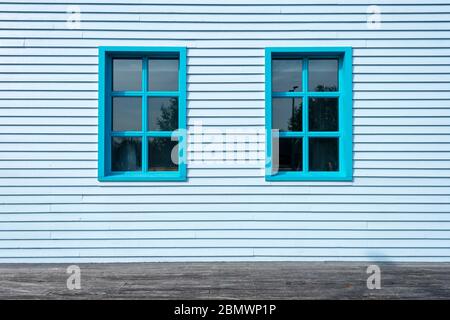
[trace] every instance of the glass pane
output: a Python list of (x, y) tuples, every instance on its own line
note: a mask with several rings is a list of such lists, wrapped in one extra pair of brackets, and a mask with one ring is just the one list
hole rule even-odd
[(302, 98), (273, 98), (272, 101), (272, 129), (277, 129), (281, 131), (302, 131)]
[(157, 138), (150, 138), (148, 142), (148, 171), (178, 171), (178, 141), (172, 141), (170, 137), (159, 137)]
[(272, 91), (279, 92), (297, 92), (302, 91), (302, 59), (273, 59), (272, 62)]
[(308, 113), (309, 121), (309, 131), (338, 131), (338, 98), (309, 98), (309, 115)]
[(153, 131), (173, 131), (178, 129), (178, 99), (173, 97), (149, 97), (148, 100), (148, 130)]
[(113, 91), (142, 91), (142, 59), (113, 59)]
[(178, 81), (179, 61), (174, 59), (150, 59), (148, 64), (149, 80), (149, 86), (148, 90), (153, 91), (178, 91)]
[(309, 62), (309, 72), (308, 76), (309, 78), (308, 91), (338, 91), (338, 59), (310, 59)]
[[(279, 171), (302, 171), (303, 168), (302, 163), (302, 138), (274, 138), (272, 148), (273, 152), (272, 156), (276, 163), (276, 159), (278, 159), (278, 169), (276, 165), (273, 168), (276, 174), (276, 168)], [(278, 141), (278, 147), (275, 145)], [(277, 150), (278, 152), (278, 158), (277, 156)]]
[(112, 171), (141, 171), (141, 138), (137, 137), (112, 137)]
[(140, 131), (142, 126), (142, 116), (141, 97), (113, 97), (112, 128), (113, 131)]
[(339, 171), (339, 157), (338, 142), (338, 138), (309, 138), (309, 171)]

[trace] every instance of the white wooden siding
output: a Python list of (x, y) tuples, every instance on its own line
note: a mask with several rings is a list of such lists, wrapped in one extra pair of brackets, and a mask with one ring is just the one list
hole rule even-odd
[[(163, 0), (145, 1), (95, 0), (62, 1), (15, 0), (0, 4), (0, 262), (65, 262), (237, 260), (329, 260), (450, 261), (450, 0), (356, 0), (352, 1), (246, 0)], [(353, 68), (354, 108), (354, 180), (350, 182), (265, 182), (263, 174), (264, 160), (264, 137), (256, 134), (248, 152), (258, 160), (254, 163), (214, 164), (214, 152), (204, 152), (207, 164), (189, 163), (187, 182), (98, 183), (97, 178), (97, 47), (103, 45), (126, 46), (188, 46), (188, 125), (201, 121), (210, 138), (227, 129), (237, 136), (248, 134), (249, 129), (264, 130), (264, 48), (272, 46), (352, 46), (354, 50)], [(366, 10), (369, 5), (379, 5), (382, 13), (382, 29), (367, 29)], [(76, 4), (81, 8), (81, 29), (67, 29), (68, 6)], [(195, 142), (189, 142), (190, 160), (196, 151)], [(212, 151), (223, 146), (214, 142), (208, 147)]]

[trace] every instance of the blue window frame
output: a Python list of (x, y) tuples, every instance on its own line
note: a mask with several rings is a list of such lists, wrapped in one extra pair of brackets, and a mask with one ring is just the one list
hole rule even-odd
[(352, 49), (348, 47), (328, 47), (300, 48), (266, 48), (266, 100), (266, 181), (321, 181), (352, 180)]
[(186, 179), (186, 48), (182, 47), (99, 47), (99, 101), (98, 180), (103, 181), (182, 181)]

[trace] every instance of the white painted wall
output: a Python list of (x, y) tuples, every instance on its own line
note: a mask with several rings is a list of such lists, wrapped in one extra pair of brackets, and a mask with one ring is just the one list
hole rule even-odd
[[(450, 0), (364, 1), (248, 0), (244, 1), (194, 0), (148, 1), (78, 0), (81, 11), (80, 29), (69, 29), (66, 22), (69, 3), (62, 0), (16, 1), (0, 4), (0, 262), (69, 262), (216, 260), (345, 260), (450, 261)], [(252, 148), (259, 161), (255, 164), (189, 164), (187, 182), (119, 183), (98, 183), (97, 178), (97, 46), (188, 46), (188, 125), (201, 121), (205, 130), (212, 133), (225, 129), (241, 132), (264, 129), (264, 48), (272, 46), (352, 46), (354, 50), (354, 182), (265, 182), (263, 174), (264, 159), (263, 136)], [(367, 29), (367, 7), (377, 3), (382, 13), (381, 29)], [(192, 140), (188, 149), (195, 150)]]

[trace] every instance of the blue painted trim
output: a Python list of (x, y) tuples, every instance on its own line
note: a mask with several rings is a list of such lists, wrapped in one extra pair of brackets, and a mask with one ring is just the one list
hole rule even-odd
[[(123, 47), (108, 46), (99, 48), (99, 57), (98, 82), (99, 100), (98, 115), (99, 119), (98, 132), (98, 181), (186, 181), (187, 177), (186, 135), (186, 57), (187, 49), (183, 47)], [(142, 115), (143, 127), (142, 131), (111, 132), (111, 105), (110, 101), (112, 96), (143, 96), (142, 107)], [(176, 132), (158, 131), (147, 131), (147, 100), (148, 96), (178, 96), (179, 128)], [(111, 136), (136, 136), (142, 138), (142, 171), (136, 172), (111, 172)], [(112, 57), (143, 57), (142, 81), (142, 91), (111, 92), (111, 63)], [(178, 171), (166, 171), (162, 172), (148, 171), (147, 141), (148, 137), (170, 137), (179, 141), (179, 158)], [(179, 59), (179, 82), (178, 91), (157, 91), (147, 92), (148, 74), (148, 57), (155, 58), (166, 57)]]
[[(353, 97), (352, 86), (352, 47), (293, 47), (289, 48), (277, 47), (265, 49), (265, 92), (266, 108), (265, 112), (266, 136), (266, 173), (265, 177), (267, 181), (351, 181), (353, 177), (353, 154), (352, 101)], [(287, 137), (299, 137), (303, 139), (303, 172), (279, 172), (272, 175), (272, 136)], [(302, 81), (303, 85), (302, 92), (280, 92), (272, 93), (271, 75), (272, 71), (272, 57), (274, 53), (278, 57), (303, 57)], [(272, 97), (303, 97), (303, 132), (272, 132)], [(308, 132), (308, 102), (309, 97), (339, 97), (339, 132)], [(309, 163), (308, 159), (309, 137), (339, 137), (339, 171), (333, 172), (314, 172), (308, 171)], [(331, 58), (339, 58), (339, 87), (337, 92), (308, 92), (308, 60), (312, 57)]]
[(271, 48), (266, 48), (265, 53), (265, 106), (265, 119), (266, 149), (265, 172), (265, 176), (267, 181), (272, 175), (272, 138), (272, 111), (271, 113), (272, 105), (272, 85), (271, 81), (272, 65)]
[[(309, 121), (308, 123), (309, 103), (309, 98), (307, 94), (308, 89), (308, 83), (309, 79), (308, 70), (309, 61), (307, 57), (303, 58), (302, 76), (303, 90), (306, 94), (303, 98), (302, 105), (303, 110), (302, 115), (302, 128), (304, 133), (308, 133)], [(305, 134), (302, 140), (302, 164), (304, 172), (308, 172), (309, 168), (309, 164), (308, 159), (309, 148), (308, 139)]]
[[(147, 142), (148, 138), (146, 134), (148, 129), (148, 100), (145, 94), (142, 97), (142, 118), (143, 120), (142, 125), (142, 129), (144, 133), (143, 135), (144, 139), (142, 145), (142, 173), (144, 176), (148, 167), (148, 144)], [(142, 86), (143, 92), (146, 92), (146, 88), (148, 88), (148, 57), (144, 57), (142, 67)]]
[(105, 78), (107, 78), (105, 65), (106, 61), (106, 50), (100, 46), (98, 56), (99, 56), (98, 75), (98, 92), (99, 96), (98, 115), (98, 180), (102, 181), (106, 177), (105, 160), (106, 159), (105, 152), (106, 154), (105, 145), (105, 134), (106, 130), (105, 125), (105, 107), (105, 86), (106, 88)]
[[(273, 92), (272, 95), (273, 98), (282, 97), (338, 97), (343, 93), (339, 91), (334, 91), (336, 92)], [(307, 79), (307, 76), (305, 76), (305, 79)]]
[[(111, 92), (110, 95), (114, 97), (131, 97), (135, 96), (158, 97), (171, 97), (175, 96), (178, 97), (180, 92), (176, 91), (156, 91), (152, 92), (138, 91), (123, 91), (125, 92), (119, 91), (121, 92)], [(143, 59), (146, 60), (148, 59)]]

